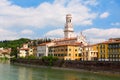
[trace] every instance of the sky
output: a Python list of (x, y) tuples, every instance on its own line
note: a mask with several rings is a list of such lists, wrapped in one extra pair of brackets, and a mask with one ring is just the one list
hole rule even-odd
[(91, 43), (95, 43), (104, 41), (110, 39), (108, 38), (113, 38), (120, 37), (120, 0), (0, 0), (0, 40), (12, 40), (22, 38), (38, 39), (41, 38), (63, 38), (64, 36), (63, 29), (64, 31), (65, 20), (66, 14), (71, 14), (72, 16), (72, 22), (74, 29), (76, 35), (79, 35), (81, 31), (86, 37), (87, 41), (88, 41)]

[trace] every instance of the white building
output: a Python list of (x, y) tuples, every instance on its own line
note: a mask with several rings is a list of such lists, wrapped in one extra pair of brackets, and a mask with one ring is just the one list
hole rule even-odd
[(38, 45), (37, 48), (37, 57), (48, 56), (48, 49), (49, 47), (54, 45), (56, 43), (50, 42), (48, 43), (43, 43)]

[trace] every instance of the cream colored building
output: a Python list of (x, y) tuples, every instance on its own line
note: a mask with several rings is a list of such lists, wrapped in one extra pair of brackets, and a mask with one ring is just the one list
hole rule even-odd
[(95, 45), (88, 45), (90, 46), (85, 46), (83, 47), (82, 56), (82, 60), (85, 61), (94, 61), (98, 59), (98, 53), (97, 49), (94, 48)]
[(23, 48), (22, 46), (19, 50), (19, 52), (18, 56), (21, 57), (26, 57), (27, 56), (34, 55), (34, 48), (30, 47), (29, 49), (28, 44), (23, 44)]

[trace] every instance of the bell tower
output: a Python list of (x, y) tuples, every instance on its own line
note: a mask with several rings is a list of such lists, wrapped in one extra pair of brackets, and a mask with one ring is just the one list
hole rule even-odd
[(72, 18), (71, 14), (67, 14), (66, 17), (66, 22), (64, 30), (64, 38), (70, 38), (74, 37), (74, 33), (73, 26), (71, 20), (72, 22)]

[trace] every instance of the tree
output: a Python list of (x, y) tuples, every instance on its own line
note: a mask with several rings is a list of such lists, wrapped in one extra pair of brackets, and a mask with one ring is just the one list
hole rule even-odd
[(14, 56), (15, 56), (16, 59), (18, 54), (19, 53), (17, 48), (15, 47), (14, 46), (11, 50), (11, 54), (9, 55)]

